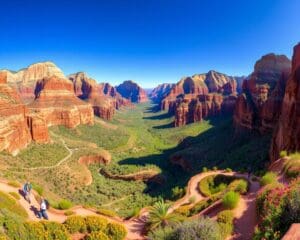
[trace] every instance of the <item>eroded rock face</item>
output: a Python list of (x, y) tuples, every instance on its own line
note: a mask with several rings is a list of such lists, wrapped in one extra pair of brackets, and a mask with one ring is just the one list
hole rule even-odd
[(113, 116), (117, 107), (117, 100), (110, 96), (104, 94), (103, 89), (101, 84), (97, 84), (96, 80), (89, 78), (84, 72), (80, 72), (75, 74), (70, 75), (69, 78), (73, 83), (75, 94), (80, 98), (88, 102), (92, 105), (93, 109), (95, 115), (107, 120), (111, 120)]
[(149, 95), (150, 99), (156, 103), (160, 103), (163, 98), (168, 94), (175, 85), (176, 84), (165, 83), (163, 84), (161, 84), (154, 88)]
[(34, 100), (35, 96), (34, 92), (35, 88), (36, 82), (46, 77), (55, 76), (62, 78), (64, 78), (64, 74), (54, 63), (50, 62), (43, 62), (39, 63), (33, 64), (28, 67), (17, 72), (5, 70), (1, 71), (7, 73), (7, 78), (8, 84), (15, 88), (20, 95), (22, 100), (26, 103), (32, 102)]
[(73, 88), (73, 84), (68, 80), (64, 78), (60, 78), (53, 76), (54, 77), (45, 78), (37, 82), (35, 92), (35, 98), (34, 102), (28, 105), (29, 111), (39, 114), (41, 118), (45, 119), (48, 126), (55, 125), (63, 125), (70, 128), (73, 128), (80, 124), (93, 124), (94, 120), (93, 110), (91, 105), (81, 100), (75, 96)]
[(121, 95), (123, 97), (130, 100), (133, 103), (139, 103), (148, 101), (148, 99), (146, 91), (143, 89), (136, 83), (130, 80), (126, 80), (128, 81), (124, 81), (123, 83), (116, 87), (116, 89)]
[(234, 121), (237, 132), (245, 129), (250, 130), (257, 130), (262, 133), (267, 132), (271, 132), (274, 128), (278, 120), (286, 83), (290, 71), (291, 65), (290, 61), (287, 57), (282, 55), (269, 54), (264, 56), (255, 64), (254, 71), (243, 83), (243, 93), (238, 97), (234, 114)]
[(205, 74), (198, 74), (191, 77), (184, 77), (175, 85), (161, 102), (161, 110), (167, 110), (171, 113), (175, 113), (175, 126), (181, 126), (189, 123), (201, 121), (204, 118), (217, 115), (224, 113), (232, 113), (235, 104), (237, 91), (237, 84), (235, 78), (213, 71), (211, 71)]
[(275, 133), (273, 137), (271, 146), (270, 155), (271, 160), (275, 161), (279, 156), (280, 151), (285, 150), (289, 152), (294, 152), (300, 150), (300, 90), (300, 43), (294, 47), (294, 53), (292, 61), (292, 70), (287, 82), (281, 109), (281, 113), (279, 119), (277, 128), (275, 129)]
[(26, 116), (27, 110), (25, 106), (21, 101), (20, 97), (14, 89), (7, 84), (7, 74), (3, 72), (4, 73), (0, 73), (0, 149), (1, 151), (5, 150), (15, 155), (20, 151), (18, 150), (25, 148), (31, 141), (31, 137), (29, 129), (27, 125)]

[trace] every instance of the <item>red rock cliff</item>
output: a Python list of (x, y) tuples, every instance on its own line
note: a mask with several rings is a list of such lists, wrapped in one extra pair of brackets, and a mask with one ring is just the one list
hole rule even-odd
[(155, 102), (156, 103), (160, 103), (162, 99), (166, 97), (166, 95), (168, 95), (171, 90), (175, 85), (176, 84), (163, 83), (165, 84), (160, 84), (152, 90), (149, 96), (150, 96), (151, 100)]
[(237, 130), (239, 131), (243, 129), (253, 130), (257, 130), (263, 133), (272, 131), (277, 123), (280, 111), (278, 111), (281, 107), (286, 81), (290, 72), (290, 61), (287, 57), (282, 55), (269, 54), (264, 56), (255, 64), (254, 71), (243, 84), (243, 93), (238, 97), (234, 113), (234, 123)]
[(148, 99), (146, 91), (143, 89), (136, 83), (130, 80), (126, 81), (123, 82), (123, 83), (116, 87), (117, 90), (121, 95), (123, 97), (130, 100), (133, 103), (137, 103), (144, 102), (148, 101)]
[(278, 159), (280, 151), (285, 150), (289, 152), (294, 152), (300, 150), (300, 44), (294, 47), (294, 53), (292, 61), (292, 70), (287, 82), (282, 105), (281, 112), (279, 119), (278, 125), (276, 129), (273, 137), (272, 142), (270, 153), (270, 157), (272, 161)]
[(54, 63), (50, 62), (43, 62), (39, 63), (33, 64), (26, 68), (21, 70), (17, 72), (13, 72), (6, 70), (1, 71), (7, 73), (7, 78), (8, 84), (15, 88), (18, 92), (20, 94), (21, 98), (24, 102), (28, 103), (33, 101), (35, 97), (34, 93), (36, 82), (46, 77), (55, 76), (62, 78), (64, 78), (64, 74)]
[(36, 86), (35, 95), (36, 96), (34, 102), (29, 105), (28, 106), (31, 112), (38, 113), (42, 118), (46, 120), (48, 126), (55, 125), (63, 125), (67, 127), (71, 128), (75, 127), (80, 124), (93, 124), (94, 121), (93, 110), (91, 105), (81, 100), (75, 96), (73, 88), (73, 84), (68, 80), (64, 78), (60, 78), (53, 76), (54, 77), (45, 78), (37, 82)]

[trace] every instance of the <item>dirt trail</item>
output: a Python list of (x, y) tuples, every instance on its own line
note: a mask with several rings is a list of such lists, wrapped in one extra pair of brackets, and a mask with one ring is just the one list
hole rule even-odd
[[(243, 239), (247, 240), (256, 225), (255, 206), (255, 196), (259, 187), (258, 183), (252, 182), (250, 193), (242, 197), (239, 205), (235, 212), (236, 221), (235, 222), (236, 233), (233, 239)], [(239, 174), (234, 172), (228, 173), (221, 171), (211, 171), (213, 172), (202, 173), (198, 174), (191, 178), (188, 183), (186, 195), (182, 198), (174, 203), (170, 211), (173, 211), (189, 201), (190, 197), (194, 196), (196, 198), (196, 202), (205, 198), (198, 190), (198, 183), (205, 177), (221, 173), (227, 175), (233, 175), (239, 177), (245, 177), (245, 174)], [(100, 215), (110, 221), (118, 222), (122, 224), (126, 227), (128, 232), (127, 239), (130, 240), (144, 240), (143, 232), (146, 221), (147, 221), (148, 209), (145, 208), (140, 211), (140, 216), (136, 218), (128, 220), (125, 220), (115, 217), (116, 218)], [(36, 221), (40, 220), (36, 217), (35, 213), (39, 208), (39, 204), (36, 199), (32, 196), (32, 202), (30, 206), (22, 197), (18, 202), (27, 212), (30, 220)], [(50, 220), (56, 221), (61, 223), (65, 221), (67, 217), (64, 215), (64, 211), (52, 209), (50, 209), (48, 213)], [(69, 210), (76, 212), (74, 214), (84, 216), (90, 215), (98, 215), (94, 209), (89, 209), (82, 206), (76, 206)], [(8, 185), (7, 181), (0, 181), (0, 191), (7, 192), (15, 192), (19, 193), (19, 189)], [(243, 235), (243, 238), (239, 237)]]

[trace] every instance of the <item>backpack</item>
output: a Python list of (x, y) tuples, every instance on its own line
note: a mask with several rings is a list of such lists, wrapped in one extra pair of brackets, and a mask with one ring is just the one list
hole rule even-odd
[(49, 209), (50, 205), (49, 201), (45, 199), (44, 201), (45, 201), (47, 211)]

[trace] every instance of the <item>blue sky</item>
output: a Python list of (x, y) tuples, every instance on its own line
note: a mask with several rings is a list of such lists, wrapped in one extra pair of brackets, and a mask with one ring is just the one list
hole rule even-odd
[(30, 0), (9, 0), (1, 2), (0, 24), (1, 28), (0, 43), (0, 67), (15, 70), (25, 67), (34, 62), (50, 60), (54, 62), (67, 74), (79, 71), (84, 71), (100, 82), (106, 81), (117, 84), (127, 79), (135, 80), (144, 87), (151, 87), (163, 82), (176, 82), (183, 76), (206, 72), (211, 69), (233, 75), (247, 75), (252, 71), (255, 61), (265, 54), (272, 52), (292, 56), (292, 47), (300, 41), (300, 0), (254, 0), (250, 1), (234, 0), (96, 0), (51, 0), (46, 1)]

